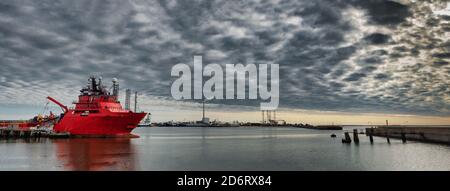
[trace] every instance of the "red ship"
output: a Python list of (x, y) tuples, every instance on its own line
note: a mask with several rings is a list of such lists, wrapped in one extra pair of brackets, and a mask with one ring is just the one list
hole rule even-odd
[(139, 113), (133, 112), (127, 109), (123, 109), (118, 99), (119, 84), (115, 78), (113, 79), (112, 94), (102, 84), (102, 79), (100, 78), (90, 77), (87, 87), (80, 90), (81, 93), (78, 98), (78, 102), (74, 102), (76, 108), (69, 108), (49, 96), (47, 98), (61, 107), (63, 111), (58, 121), (54, 124), (53, 131), (56, 133), (67, 133), (71, 136), (94, 137), (136, 137), (136, 135), (132, 135), (131, 132), (147, 114), (143, 112)]

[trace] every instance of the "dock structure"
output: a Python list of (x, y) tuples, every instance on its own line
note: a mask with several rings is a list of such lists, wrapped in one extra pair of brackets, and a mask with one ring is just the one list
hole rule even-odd
[(18, 129), (4, 128), (0, 128), (0, 139), (19, 138), (34, 138), (47, 137), (51, 134), (50, 133), (44, 130), (32, 129)]
[(40, 128), (41, 129), (21, 128), (0, 128), (0, 140), (3, 139), (19, 139), (40, 138), (69, 138), (71, 134), (65, 133), (56, 133), (48, 129)]
[[(395, 126), (389, 125), (391, 126), (379, 126), (375, 128), (367, 128), (366, 131), (371, 138), (373, 136), (386, 137), (388, 142), (390, 142), (389, 138), (401, 139), (404, 144), (408, 140), (423, 142), (441, 143), (446, 144), (450, 144), (450, 127), (446, 126), (432, 126), (428, 127), (424, 126)], [(370, 142), (373, 142), (372, 138)]]
[(343, 130), (343, 127), (338, 125), (316, 125), (318, 126), (314, 126), (309, 129), (325, 130)]

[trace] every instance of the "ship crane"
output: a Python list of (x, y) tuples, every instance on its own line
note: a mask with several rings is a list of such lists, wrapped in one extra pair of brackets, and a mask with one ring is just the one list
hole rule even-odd
[(47, 99), (53, 102), (58, 105), (62, 108), (64, 113), (67, 113), (68, 109), (67, 106), (64, 105), (59, 102), (53, 98), (49, 96), (48, 95)]

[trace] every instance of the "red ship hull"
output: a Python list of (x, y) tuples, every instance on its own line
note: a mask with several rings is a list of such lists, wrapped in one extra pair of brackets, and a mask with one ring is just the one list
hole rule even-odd
[(59, 123), (55, 124), (54, 129), (55, 133), (68, 133), (72, 136), (95, 137), (135, 137), (131, 134), (130, 134), (133, 129), (136, 128), (140, 121), (145, 117), (146, 113), (119, 113), (119, 112), (104, 114), (91, 114), (88, 116), (82, 116), (75, 114), (71, 114), (70, 110), (63, 118)]

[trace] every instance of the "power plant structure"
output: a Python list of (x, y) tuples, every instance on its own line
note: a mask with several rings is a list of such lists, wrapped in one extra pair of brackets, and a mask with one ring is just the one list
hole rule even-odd
[(277, 120), (276, 117), (276, 110), (262, 110), (262, 124), (267, 125), (281, 125), (286, 124), (285, 120)]
[(203, 108), (202, 117), (202, 123), (207, 124), (209, 124), (209, 118), (205, 117), (205, 102), (203, 99), (202, 108), (203, 106), (202, 110)]

